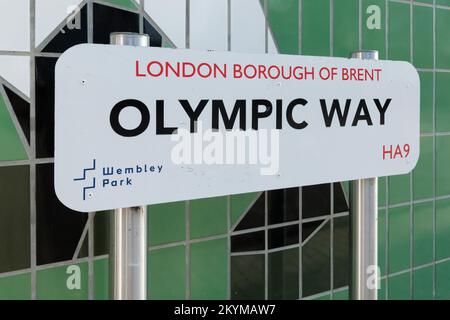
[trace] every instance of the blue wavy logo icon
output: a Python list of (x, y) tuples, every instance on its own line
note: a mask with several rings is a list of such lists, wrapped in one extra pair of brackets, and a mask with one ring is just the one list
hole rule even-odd
[(93, 159), (92, 166), (87, 168), (83, 168), (83, 173), (81, 178), (74, 178), (73, 181), (83, 181), (90, 182), (89, 184), (83, 187), (83, 202), (84, 200), (85, 202), (86, 198), (87, 191), (91, 189), (95, 189), (96, 185), (96, 179), (95, 177), (89, 178), (88, 176), (91, 171), (95, 171), (96, 167), (96, 159)]

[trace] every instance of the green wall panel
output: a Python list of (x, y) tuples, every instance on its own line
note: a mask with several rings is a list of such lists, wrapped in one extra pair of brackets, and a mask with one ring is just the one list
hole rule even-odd
[(389, 60), (402, 60), (409, 61), (411, 60), (410, 39), (410, 5), (408, 4), (393, 2), (389, 1), (389, 32), (388, 36)]
[(109, 258), (99, 259), (94, 261), (94, 300), (109, 300), (108, 282), (109, 284)]
[(298, 0), (267, 0), (268, 20), (275, 40), (278, 45), (280, 53), (287, 54), (298, 54), (298, 38), (299, 40), (298, 31), (298, 14), (299, 10), (298, 5)]
[(176, 246), (178, 247), (173, 247), (151, 251), (148, 255), (148, 299), (156, 300), (165, 299), (185, 299), (186, 295), (185, 278), (186, 267), (185, 246)]
[(437, 136), (436, 139), (436, 196), (443, 196), (450, 195), (450, 171), (449, 167), (450, 159), (450, 136)]
[(24, 160), (28, 158), (25, 150), (20, 139), (10, 115), (6, 106), (5, 98), (0, 94), (0, 156), (0, 161)]
[[(88, 264), (84, 262), (79, 264), (67, 265), (39, 270), (37, 272), (37, 299), (42, 300), (86, 300), (88, 297)], [(78, 266), (80, 271), (80, 288), (70, 288), (67, 283), (73, 283), (69, 280), (77, 273), (68, 273), (71, 266)]]
[(433, 72), (419, 72), (420, 80), (420, 124), (421, 132), (424, 133), (433, 132), (433, 93), (434, 95), (433, 86)]
[(449, 300), (450, 298), (450, 261), (445, 261), (447, 262), (438, 263), (436, 266), (436, 299)]
[(249, 208), (256, 200), (261, 194), (262, 193), (257, 192), (255, 193), (249, 193), (234, 195), (231, 196), (231, 221), (233, 226), (239, 219)]
[(216, 197), (190, 201), (190, 238), (192, 239), (227, 233), (227, 215), (228, 201), (227, 197)]
[(395, 273), (409, 268), (410, 264), (410, 206), (403, 206), (389, 209), (388, 214), (389, 237), (388, 242), (389, 273)]
[(329, 0), (302, 0), (302, 54), (307, 55), (330, 56), (330, 5)]
[(450, 30), (450, 10), (446, 9), (441, 9), (437, 8), (436, 11), (436, 66), (439, 68), (443, 68), (450, 69), (450, 43), (448, 35), (448, 30)]
[[(435, 2), (437, 5), (450, 6), (450, 0), (434, 0), (437, 2)], [(430, 1), (432, 2), (432, 0), (427, 0)]]
[(378, 180), (378, 205), (381, 206), (385, 206), (386, 204), (386, 192), (387, 194), (386, 185), (386, 177), (379, 177)]
[(391, 176), (388, 179), (389, 201), (390, 205), (408, 202), (411, 200), (410, 185), (410, 174)]
[[(369, 50), (379, 50), (379, 59), (385, 59), (386, 55), (386, 1), (382, 0), (363, 0), (363, 6), (362, 11), (363, 15), (362, 28), (362, 49)], [(373, 20), (369, 20), (371, 30), (368, 26), (368, 21), (373, 15), (378, 13), (371, 10), (374, 9), (369, 7), (373, 5), (377, 5), (380, 10), (380, 16), (381, 20), (380, 24), (380, 28), (378, 28), (372, 24)], [(372, 9), (367, 13), (368, 8)]]
[(413, 250), (414, 266), (419, 266), (433, 261), (433, 202), (427, 202), (414, 205), (413, 210), (414, 227), (413, 228)]
[(0, 167), (0, 202), (2, 206), (0, 210), (0, 272), (7, 272), (25, 269), (30, 267), (30, 170), (29, 166), (9, 166), (7, 167)]
[(433, 196), (433, 186), (434, 182), (433, 175), (433, 137), (422, 137), (420, 140), (420, 153), (419, 160), (413, 172), (413, 194), (414, 200), (430, 198)]
[(349, 293), (348, 289), (346, 289), (341, 291), (335, 292), (333, 294), (332, 300), (349, 300)]
[(387, 244), (386, 241), (387, 240), (386, 233), (386, 210), (384, 209), (378, 211), (378, 264), (380, 268), (381, 275), (383, 276), (387, 274), (386, 261)]
[(441, 132), (446, 132), (450, 131), (450, 92), (449, 88), (450, 78), (450, 73), (444, 72), (437, 72), (436, 75), (436, 131)]
[(350, 53), (359, 49), (359, 4), (358, 0), (346, 0), (345, 5), (336, 2), (333, 8), (333, 56), (344, 57), (348, 57)]
[(433, 68), (433, 8), (415, 5), (413, 8), (413, 63), (415, 67), (420, 68)]
[(418, 300), (433, 300), (433, 267), (426, 267), (413, 271), (413, 285), (414, 289), (413, 294), (413, 299)]
[(331, 300), (331, 296), (330, 294), (326, 294), (324, 295), (320, 295), (314, 298), (313, 300)]
[(410, 273), (408, 272), (403, 274), (394, 276), (390, 276), (388, 279), (388, 300), (406, 300), (411, 298), (410, 289), (411, 282), (410, 279)]
[(190, 294), (192, 299), (227, 299), (228, 297), (227, 289), (228, 275), (228, 246), (227, 239), (221, 239), (196, 243), (191, 245), (191, 290)]
[(378, 300), (386, 300), (387, 298), (387, 294), (386, 290), (387, 284), (387, 280), (386, 278), (384, 279), (380, 279), (380, 289), (378, 291)]
[(450, 257), (450, 199), (445, 199), (436, 201), (436, 259), (438, 260), (448, 258)]
[(112, 4), (113, 5), (120, 6), (127, 9), (137, 9), (138, 7), (135, 1), (133, 0), (103, 0), (103, 2)]
[(148, 206), (148, 239), (150, 245), (156, 245), (173, 242), (181, 241), (185, 240), (185, 202), (175, 202), (169, 203)]
[(31, 273), (25, 273), (23, 274), (4, 276), (0, 277), (0, 300), (27, 300), (31, 299)]

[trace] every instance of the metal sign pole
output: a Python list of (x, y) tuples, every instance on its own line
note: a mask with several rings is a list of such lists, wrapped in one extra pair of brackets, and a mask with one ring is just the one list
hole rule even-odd
[[(145, 206), (119, 209), (114, 210), (110, 217), (110, 250), (109, 273), (109, 285), (110, 299), (119, 300), (145, 300), (147, 289), (147, 212)], [(129, 33), (112, 33), (110, 37), (110, 43), (117, 45), (140, 46), (148, 47), (150, 43), (150, 39), (148, 35)]]
[[(351, 229), (350, 236), (351, 256), (350, 299), (357, 300), (377, 300), (377, 295), (379, 276), (379, 271), (377, 258), (378, 250), (377, 242), (378, 238), (377, 232), (378, 220), (378, 178), (373, 178), (357, 180), (350, 182), (350, 223)], [(372, 50), (368, 51), (358, 51), (351, 54), (351, 58), (378, 60), (378, 51)]]

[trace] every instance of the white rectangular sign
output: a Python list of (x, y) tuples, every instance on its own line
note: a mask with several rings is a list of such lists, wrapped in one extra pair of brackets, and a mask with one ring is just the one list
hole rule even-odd
[(408, 173), (414, 168), (419, 156), (419, 77), (413, 66), (405, 62), (363, 60), (321, 57), (207, 52), (173, 49), (126, 47), (102, 45), (80, 45), (70, 49), (59, 58), (56, 68), (55, 154), (55, 189), (60, 200), (71, 209), (85, 212), (241, 193)]

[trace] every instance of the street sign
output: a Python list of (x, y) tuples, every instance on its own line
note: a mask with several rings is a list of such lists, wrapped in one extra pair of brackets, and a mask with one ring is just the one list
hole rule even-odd
[(420, 87), (418, 74), (412, 65), (407, 62), (264, 54), (244, 54), (173, 49), (128, 47), (86, 44), (72, 47), (59, 58), (56, 69), (55, 142), (55, 190), (60, 200), (71, 209), (85, 212), (316, 184), (408, 173), (415, 167), (419, 156), (419, 113)]

